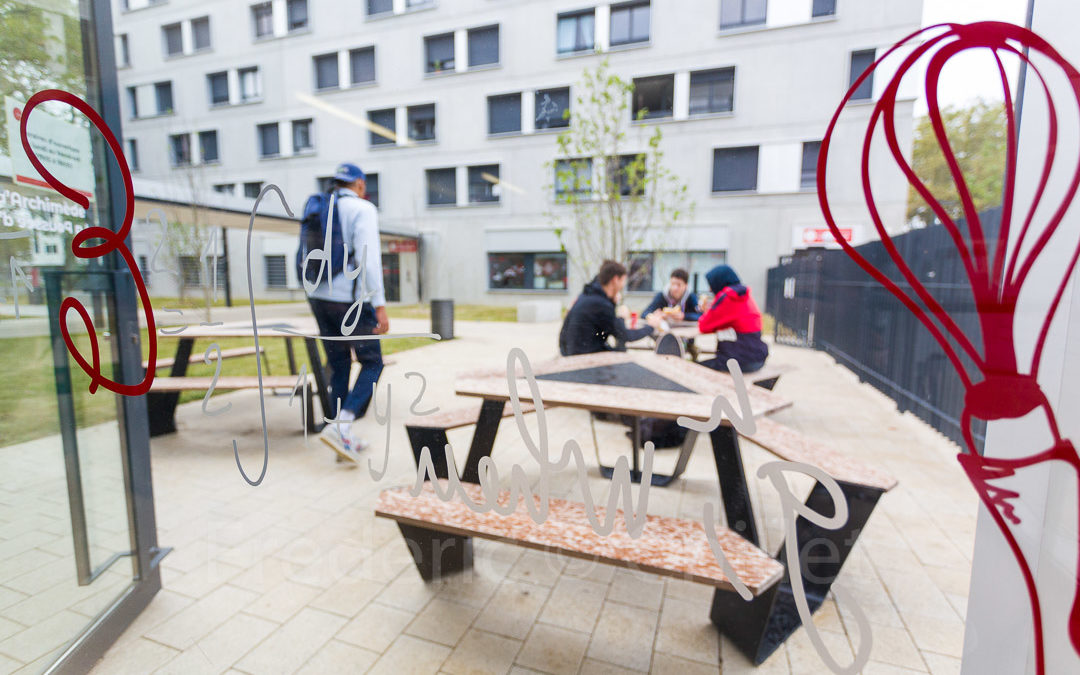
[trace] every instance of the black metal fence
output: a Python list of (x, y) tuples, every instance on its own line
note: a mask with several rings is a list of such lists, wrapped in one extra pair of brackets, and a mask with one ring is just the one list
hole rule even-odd
[[(909, 410), (958, 444), (963, 442), (960, 421), (964, 397), (963, 385), (942, 349), (922, 323), (903, 304), (869, 276), (844, 251), (813, 248), (782, 258), (779, 265), (769, 270), (765, 307), (775, 320), (774, 337), (777, 343), (812, 347), (828, 353), (867, 382), (895, 400), (901, 412)], [(933, 226), (893, 237), (893, 242), (920, 282), (944, 308), (977, 348), (982, 344), (973, 296), (956, 248), (945, 227)], [(860, 254), (908, 292), (912, 287), (901, 278), (881, 242), (875, 241), (856, 247)], [(988, 242), (994, 240), (1000, 221), (1000, 210), (989, 210), (981, 218)], [(985, 422), (975, 421), (973, 435), (981, 451), (985, 433)]]

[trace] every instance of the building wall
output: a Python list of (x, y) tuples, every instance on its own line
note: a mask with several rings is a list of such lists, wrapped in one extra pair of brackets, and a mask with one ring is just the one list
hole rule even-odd
[[(550, 214), (555, 208), (549, 163), (557, 157), (554, 132), (533, 130), (534, 90), (574, 84), (603, 57), (595, 54), (560, 57), (556, 52), (556, 14), (588, 6), (569, 0), (456, 0), (421, 9), (378, 17), (365, 17), (364, 3), (351, 0), (309, 1), (309, 28), (292, 34), (255, 41), (250, 3), (171, 2), (127, 12), (116, 6), (116, 31), (126, 35), (133, 66), (120, 70), (126, 138), (137, 140), (141, 175), (166, 181), (193, 170), (169, 167), (169, 134), (217, 130), (221, 162), (194, 168), (205, 185), (266, 181), (280, 185), (294, 210), (339, 161), (353, 161), (379, 176), (380, 223), (395, 230), (421, 233), (424, 297), (452, 297), (462, 302), (511, 303), (541, 294), (569, 303), (584, 280), (571, 269), (568, 291), (489, 291), (487, 246), (521, 237), (557, 252)], [(765, 24), (747, 29), (719, 30), (720, 1), (652, 2), (649, 42), (610, 50), (610, 68), (624, 78), (675, 73), (674, 117), (632, 126), (626, 151), (642, 150), (648, 134), (659, 124), (668, 166), (686, 182), (696, 209), (686, 231), (671, 234), (674, 242), (690, 240), (717, 247), (760, 295), (768, 267), (791, 248), (795, 229), (823, 224), (814, 191), (799, 189), (801, 143), (819, 139), (847, 87), (851, 51), (887, 47), (919, 27), (921, 2), (839, 1), (836, 16), (811, 20), (812, 0), (771, 0)], [(365, 121), (369, 110), (397, 108), (397, 131), (403, 131), (406, 106), (429, 103), (436, 105), (436, 142), (372, 147)], [(376, 83), (324, 92), (316, 90), (312, 56), (340, 50), (340, 65), (347, 65), (348, 49), (375, 46)], [(688, 118), (689, 70), (735, 66), (734, 111), (698, 118)], [(713, 148), (760, 145), (758, 189), (753, 193), (712, 194)], [(256, 124), (280, 121), (283, 148), (288, 145), (288, 121), (313, 118), (314, 150), (274, 159), (258, 158)], [(164, 58), (162, 25), (210, 15), (211, 49), (184, 56)], [(262, 81), (262, 99), (253, 103), (210, 106), (206, 75), (227, 70), (232, 101), (237, 100), (237, 70), (258, 64)], [(523, 133), (496, 137), (487, 134), (487, 96), (522, 91)], [(466, 166), (499, 163), (502, 191), (498, 204), (462, 205)], [(500, 30), (499, 65), (463, 71), (467, 29), (498, 23)], [(424, 75), (424, 36), (456, 31), (457, 70), (446, 74)], [(424, 169), (458, 167), (458, 206), (428, 207)], [(132, 120), (124, 88), (135, 85), (141, 113), (153, 108), (153, 82), (172, 81), (174, 114)], [(902, 222), (907, 189), (901, 177), (881, 178), (879, 205), (889, 222)], [(866, 233), (859, 190), (838, 196), (837, 213)], [(602, 49), (608, 40), (608, 2), (596, 6), (597, 42)], [(905, 117), (899, 131), (903, 147), (910, 148), (911, 120)], [(282, 34), (284, 3), (275, 1), (275, 30)], [(869, 113), (869, 105), (855, 104), (851, 117)]]

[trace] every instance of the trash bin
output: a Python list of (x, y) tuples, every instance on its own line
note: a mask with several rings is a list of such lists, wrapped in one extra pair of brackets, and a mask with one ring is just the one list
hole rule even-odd
[(442, 340), (446, 340), (453, 339), (454, 335), (453, 331), (454, 321), (454, 307), (453, 300), (449, 299), (436, 299), (431, 301), (431, 332), (439, 335)]

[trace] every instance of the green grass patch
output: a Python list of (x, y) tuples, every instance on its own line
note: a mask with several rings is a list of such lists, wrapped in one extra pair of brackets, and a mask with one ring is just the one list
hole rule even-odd
[[(154, 308), (159, 310), (163, 307), (194, 310), (205, 309), (207, 300), (199, 293), (193, 293), (181, 299), (177, 297), (159, 296), (151, 296), (151, 303)], [(255, 305), (268, 305), (298, 303), (306, 303), (304, 296), (296, 299), (255, 299)], [(248, 298), (246, 293), (241, 296), (232, 297), (232, 307), (248, 307)], [(217, 300), (210, 302), (211, 306), (216, 308), (227, 307), (220, 289)]]
[[(511, 306), (462, 304), (454, 304), (454, 320), (471, 321), (486, 321), (513, 322), (517, 321), (516, 307)], [(388, 310), (391, 320), (395, 317), (406, 318), (430, 319), (430, 305), (403, 305), (389, 307)]]

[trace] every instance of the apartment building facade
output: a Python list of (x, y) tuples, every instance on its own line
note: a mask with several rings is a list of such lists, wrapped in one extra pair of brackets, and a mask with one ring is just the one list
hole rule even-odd
[[(823, 222), (814, 189), (817, 149), (834, 110), (853, 81), (882, 51), (919, 27), (922, 3), (875, 0), (711, 0), (592, 2), (573, 0), (288, 0), (235, 2), (115, 0), (115, 24), (126, 152), (139, 178), (250, 199), (267, 183), (278, 184), (295, 212), (343, 160), (363, 167), (385, 231), (383, 250), (397, 270), (400, 300), (449, 296), (459, 301), (501, 304), (547, 296), (569, 304), (583, 282), (552, 221), (565, 207), (556, 202), (557, 133), (574, 121), (574, 98), (583, 71), (607, 59), (612, 72), (636, 84), (631, 109), (648, 108), (644, 119), (627, 119), (627, 152), (643, 151), (649, 135), (660, 126), (666, 165), (687, 184), (693, 215), (629, 262), (649, 270), (632, 289), (642, 294), (661, 288), (673, 267), (688, 267), (702, 288), (704, 271), (721, 260), (734, 265), (753, 288), (763, 293), (766, 269), (795, 247), (819, 243)], [(855, 240), (871, 236), (854, 163), (850, 180), (833, 187), (834, 209)], [(902, 223), (908, 190), (901, 176), (884, 173), (874, 177), (877, 205), (888, 223)], [(887, 78), (879, 72), (859, 89), (845, 116), (852, 130), (864, 126)], [(900, 102), (898, 133), (903, 150), (911, 148), (913, 98)], [(836, 136), (841, 154), (852, 156), (861, 138), (840, 128)], [(291, 245), (284, 239), (268, 247), (279, 257)], [(289, 264), (285, 286), (300, 287)], [(873, 148), (875, 161), (885, 161), (887, 150)]]

